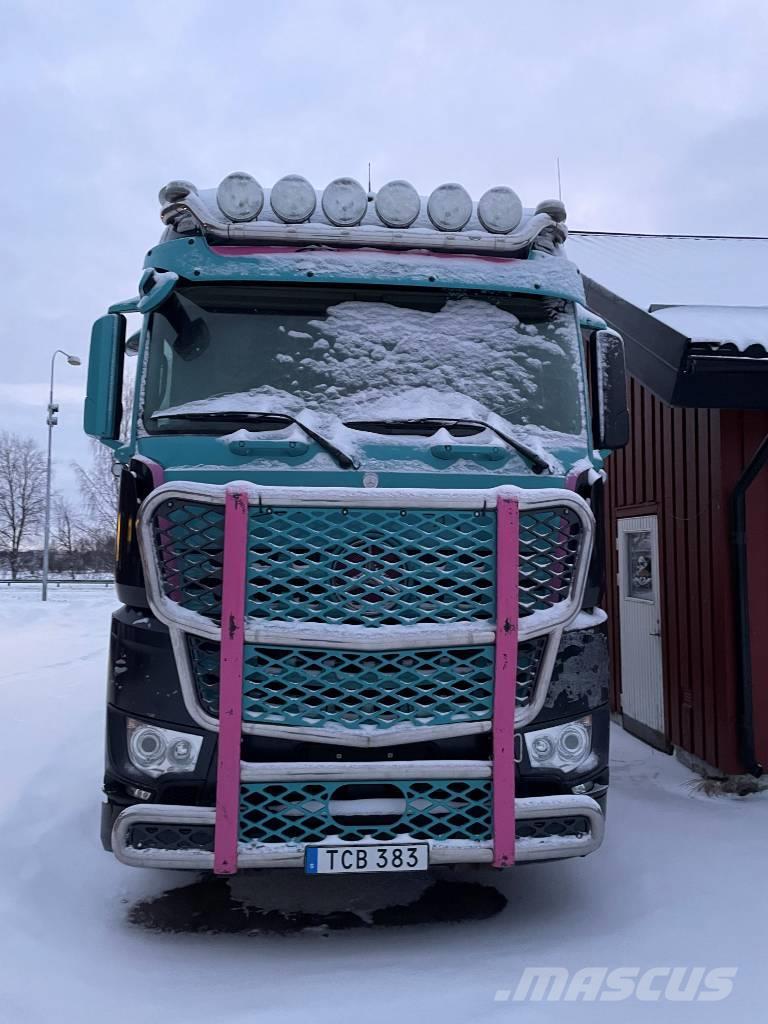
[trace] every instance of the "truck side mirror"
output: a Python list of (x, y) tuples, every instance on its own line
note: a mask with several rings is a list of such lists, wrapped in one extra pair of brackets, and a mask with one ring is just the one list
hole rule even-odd
[(92, 328), (88, 368), (87, 391), (84, 409), (84, 431), (111, 448), (120, 448), (120, 432), (122, 416), (122, 396), (123, 362), (126, 328), (126, 318), (121, 314), (109, 313), (96, 320)]
[(629, 439), (629, 421), (624, 344), (621, 336), (610, 330), (598, 330), (593, 333), (591, 340), (592, 391), (594, 404), (593, 417), (593, 430), (595, 447), (599, 449), (616, 450), (625, 446)]

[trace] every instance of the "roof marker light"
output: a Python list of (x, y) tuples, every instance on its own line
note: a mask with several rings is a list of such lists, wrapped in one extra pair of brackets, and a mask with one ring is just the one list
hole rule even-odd
[(324, 190), (321, 203), (324, 214), (331, 224), (341, 227), (347, 227), (359, 224), (363, 218), (367, 209), (368, 199), (367, 193), (355, 179), (348, 177), (341, 177), (332, 181)]
[(468, 193), (459, 183), (446, 183), (434, 189), (429, 198), (427, 208), (429, 219), (436, 228), (441, 231), (461, 231), (469, 221), (472, 213), (472, 201)]
[(382, 223), (391, 228), (407, 228), (417, 219), (421, 206), (420, 198), (413, 185), (403, 179), (397, 179), (389, 182), (379, 189), (375, 198), (375, 210)]
[(158, 198), (162, 206), (164, 205), (181, 200), (191, 193), (197, 195), (197, 189), (195, 185), (190, 182), (183, 180), (171, 180), (159, 191)]
[(233, 172), (225, 177), (218, 186), (216, 197), (218, 206), (221, 211), (229, 220), (237, 222), (251, 221), (257, 218), (262, 209), (264, 200), (263, 190), (257, 181), (250, 175), (244, 172)]
[(306, 178), (297, 174), (292, 174), (282, 177), (272, 188), (270, 194), (270, 204), (273, 211), (279, 219), (285, 223), (300, 223), (308, 221), (316, 207), (316, 194), (314, 188)]
[(556, 223), (563, 223), (566, 219), (566, 209), (564, 204), (559, 200), (551, 199), (549, 200), (544, 200), (538, 204), (535, 210), (535, 214), (544, 213), (548, 214)]
[(509, 233), (519, 225), (523, 215), (523, 209), (521, 200), (513, 190), (506, 186), (496, 186), (486, 191), (480, 199), (477, 208), (478, 218), (483, 227), (489, 232), (503, 234)]

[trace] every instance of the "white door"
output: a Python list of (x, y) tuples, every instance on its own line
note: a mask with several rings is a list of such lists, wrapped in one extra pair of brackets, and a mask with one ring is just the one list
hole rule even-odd
[(617, 520), (618, 537), (620, 640), (621, 647), (622, 713), (635, 723), (663, 736), (665, 732), (659, 594), (657, 518), (654, 514)]

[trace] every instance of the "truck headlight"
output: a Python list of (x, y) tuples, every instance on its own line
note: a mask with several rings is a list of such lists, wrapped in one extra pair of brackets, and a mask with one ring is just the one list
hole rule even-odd
[(525, 741), (531, 766), (535, 768), (555, 768), (565, 772), (571, 772), (577, 769), (588, 770), (596, 760), (592, 750), (592, 721), (590, 715), (578, 720), (545, 729), (525, 732)]
[(134, 766), (152, 778), (168, 773), (181, 773), (195, 771), (202, 743), (202, 736), (162, 728), (132, 719), (127, 719), (128, 757)]

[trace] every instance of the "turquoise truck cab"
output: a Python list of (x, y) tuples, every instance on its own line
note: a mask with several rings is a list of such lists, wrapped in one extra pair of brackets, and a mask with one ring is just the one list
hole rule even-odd
[[(424, 200), (403, 180), (369, 193), (351, 178), (339, 178), (318, 194), (304, 178), (290, 174), (268, 190), (240, 172), (209, 191), (175, 180), (160, 191), (164, 235), (147, 254), (136, 297), (116, 304), (93, 326), (84, 429), (113, 450), (121, 481), (116, 540), (116, 587), (121, 606), (112, 619), (102, 841), (124, 864), (232, 872), (264, 866), (296, 867), (311, 873), (418, 870), (445, 863), (510, 864), (588, 854), (602, 842), (608, 775), (608, 655), (602, 610), (601, 500), (605, 455), (626, 442), (627, 419), (622, 340), (586, 311), (580, 272), (564, 256), (565, 209), (554, 200), (526, 212), (511, 188), (493, 187), (475, 204), (459, 184), (442, 185)], [(121, 406), (126, 350), (138, 357), (132, 408)], [(126, 340), (127, 312), (144, 316), (140, 337)]]

